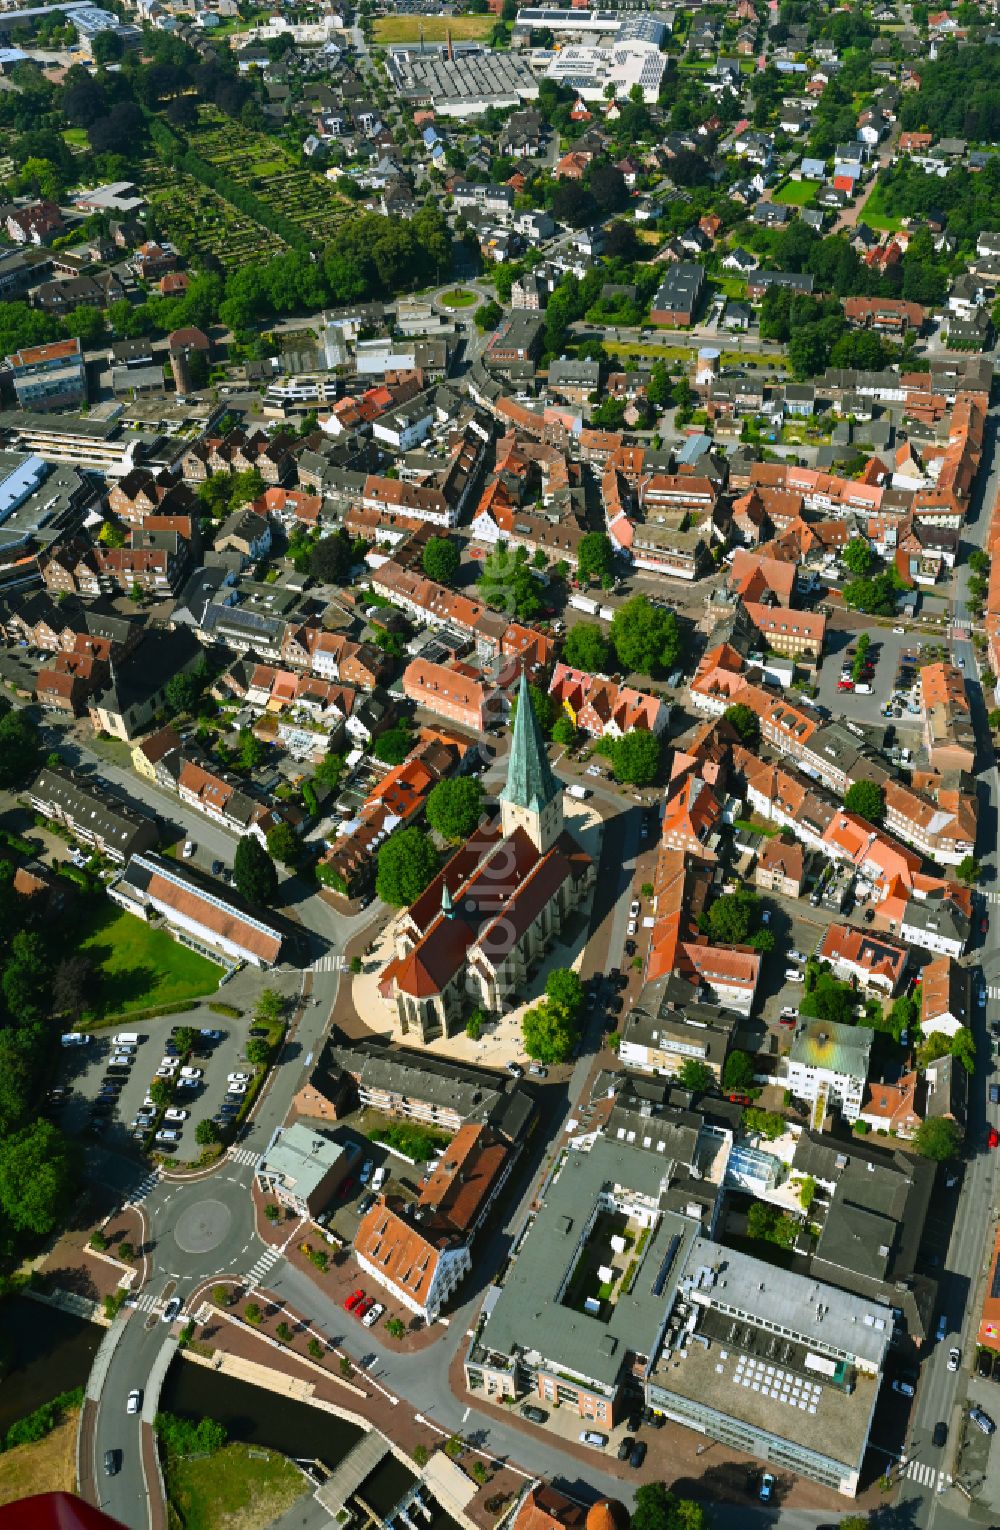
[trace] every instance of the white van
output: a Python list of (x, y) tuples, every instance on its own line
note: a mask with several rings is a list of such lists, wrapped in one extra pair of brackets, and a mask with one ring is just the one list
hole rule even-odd
[(112, 1037), (112, 1044), (116, 1047), (129, 1047), (139, 1045), (141, 1038), (138, 1033), (128, 1032), (120, 1032)]
[(376, 1169), (371, 1181), (371, 1189), (374, 1191), (380, 1191), (388, 1176), (388, 1170), (385, 1165), (381, 1165)]
[(795, 967), (789, 967), (785, 969), (785, 981), (795, 983), (803, 981), (803, 975), (802, 971)]
[(92, 1039), (89, 1034), (72, 1032), (61, 1035), (61, 1044), (64, 1048), (79, 1047), (84, 1047), (89, 1045)]

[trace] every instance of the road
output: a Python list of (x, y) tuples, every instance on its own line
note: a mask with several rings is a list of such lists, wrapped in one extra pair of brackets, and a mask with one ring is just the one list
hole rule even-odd
[[(940, 1310), (948, 1317), (948, 1337), (933, 1346), (923, 1366), (907, 1444), (908, 1458), (939, 1472), (949, 1473), (974, 1356), (980, 1299), (979, 1280), (995, 1225), (997, 1201), (997, 1156), (985, 1147), (989, 1125), (1000, 1126), (1000, 1108), (987, 1102), (987, 1077), (993, 1074), (987, 1018), (999, 1012), (995, 1001), (985, 1008), (975, 1005), (973, 1026), (977, 1049), (977, 1070), (970, 1084), (967, 1139), (968, 1157), (941, 1284)], [(980, 811), (977, 856), (983, 867), (978, 911), (990, 915), (990, 926), (975, 954), (988, 986), (1000, 993), (1000, 921), (997, 836), (1000, 783), (992, 752), (976, 653), (970, 640), (957, 637), (952, 644), (956, 661), (964, 661), (966, 679), (983, 762), (977, 776)], [(997, 449), (1000, 408), (988, 415), (981, 472), (963, 529), (962, 562), (958, 571), (953, 618), (961, 632), (971, 630), (967, 607), (969, 553), (984, 543), (992, 506), (1000, 487), (1000, 453)], [(966, 1503), (955, 1491), (937, 1495), (938, 1478), (926, 1485), (909, 1476), (902, 1481), (897, 1502), (908, 1504), (914, 1525), (946, 1530), (965, 1517), (958, 1512)], [(949, 1443), (941, 1450), (931, 1444), (932, 1427), (940, 1420), (949, 1425)], [(958, 1373), (947, 1372), (947, 1353), (952, 1344), (962, 1347), (963, 1363)]]

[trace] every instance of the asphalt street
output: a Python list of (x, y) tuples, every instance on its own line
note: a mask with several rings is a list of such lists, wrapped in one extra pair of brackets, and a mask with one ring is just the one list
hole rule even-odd
[[(907, 1444), (907, 1461), (930, 1467), (935, 1475), (931, 1482), (919, 1482), (915, 1475), (902, 1477), (896, 1504), (908, 1507), (908, 1523), (933, 1530), (950, 1530), (951, 1523), (967, 1522), (962, 1510), (967, 1501), (946, 1486), (975, 1350), (981, 1277), (997, 1219), (997, 1156), (985, 1146), (989, 1125), (1000, 1126), (1000, 1108), (987, 1102), (987, 1081), (994, 1073), (988, 1023), (1000, 1015), (1000, 1002), (991, 999), (986, 1008), (975, 1005), (973, 1027), (977, 1049), (977, 1069), (970, 1083), (966, 1165), (942, 1276), (939, 1309), (948, 1319), (948, 1337), (932, 1346), (923, 1366)], [(954, 659), (962, 661), (983, 761), (976, 777), (980, 808), (978, 856), (983, 868), (976, 917), (988, 916), (990, 925), (974, 955), (988, 986), (1000, 993), (1000, 906), (992, 901), (998, 890), (998, 810), (1000, 785), (992, 751), (975, 649), (967, 638), (953, 639)], [(988, 417), (982, 470), (965, 524), (953, 619), (959, 631), (969, 632), (970, 621), (966, 606), (969, 552), (983, 545), (994, 500), (1000, 490), (1000, 455), (997, 444), (1000, 410), (993, 409)], [(947, 1446), (936, 1450), (930, 1438), (937, 1421), (949, 1425)], [(947, 1371), (947, 1352), (954, 1344), (962, 1348), (963, 1364), (956, 1374)]]

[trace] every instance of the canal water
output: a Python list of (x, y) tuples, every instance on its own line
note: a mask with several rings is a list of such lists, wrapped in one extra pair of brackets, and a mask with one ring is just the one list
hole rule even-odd
[[(273, 1394), (243, 1381), (179, 1359), (170, 1366), (161, 1394), (161, 1409), (196, 1420), (209, 1416), (224, 1425), (231, 1439), (279, 1451), (292, 1458), (320, 1462), (330, 1473), (349, 1452), (365, 1431), (321, 1409)], [(388, 1520), (394, 1508), (412, 1492), (418, 1477), (390, 1453), (361, 1486), (358, 1496), (384, 1520)], [(410, 1522), (421, 1530), (459, 1530), (456, 1524), (423, 1489), (424, 1509), (411, 1511)]]
[(161, 1394), (160, 1409), (196, 1420), (207, 1417), (222, 1423), (231, 1439), (274, 1449), (290, 1457), (319, 1461), (330, 1471), (345, 1457), (364, 1432), (359, 1427), (321, 1409), (270, 1392), (190, 1362), (177, 1360), (170, 1366)]
[(104, 1330), (95, 1324), (22, 1296), (13, 1296), (0, 1304), (0, 1437), (16, 1421), (63, 1392), (85, 1385)]

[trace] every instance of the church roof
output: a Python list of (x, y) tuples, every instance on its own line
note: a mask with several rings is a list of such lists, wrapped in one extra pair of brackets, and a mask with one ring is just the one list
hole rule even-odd
[(501, 800), (520, 807), (540, 812), (559, 795), (561, 790), (550, 767), (544, 743), (531, 702), (526, 672), (522, 670), (518, 696), (518, 702), (509, 760), (507, 782), (501, 794)]

